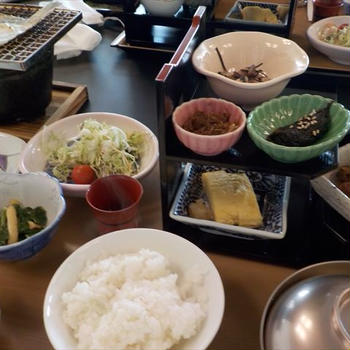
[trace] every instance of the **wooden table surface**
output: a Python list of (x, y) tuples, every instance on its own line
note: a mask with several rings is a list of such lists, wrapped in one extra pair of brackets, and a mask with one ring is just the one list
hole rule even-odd
[[(14, 262), (0, 261), (0, 307), (1, 311), (0, 328), (0, 349), (13, 350), (25, 349), (32, 350), (43, 350), (52, 349), (44, 329), (42, 315), (43, 302), (46, 289), (53, 274), (60, 265), (73, 251), (86, 242), (98, 236), (97, 226), (84, 199), (66, 197), (67, 207), (57, 232), (48, 246), (35, 256), (27, 260)], [(135, 58), (116, 51), (112, 54), (105, 54), (109, 49), (109, 42), (104, 41), (97, 51), (90, 56), (86, 56), (59, 64), (55, 71), (55, 78), (89, 85), (90, 109), (111, 111), (132, 115), (152, 127), (155, 122), (149, 115), (155, 116), (155, 105), (149, 103), (151, 91), (148, 85), (158, 68), (153, 66), (146, 60), (143, 64), (143, 69), (139, 71), (135, 62)], [(294, 269), (219, 254), (207, 253), (219, 271), (224, 284), (226, 299), (225, 313), (221, 327), (209, 349), (259, 349), (259, 326), (264, 307), (273, 290), (281, 281), (292, 273)], [(161, 228), (160, 188), (158, 167), (157, 165), (147, 178), (141, 181), (145, 191), (140, 206), (139, 227)], [(343, 70), (348, 68), (333, 63), (310, 48), (303, 34), (308, 23), (302, 20), (304, 8), (298, 9), (292, 37), (309, 53), (311, 59), (310, 66), (314, 65)], [(133, 101), (125, 102), (125, 97), (113, 89), (112, 80), (99, 81), (112, 76), (125, 82), (123, 92), (128, 93), (127, 89), (134, 91), (134, 87), (140, 87), (140, 80), (144, 89), (139, 94), (137, 101), (144, 99), (145, 105)], [(122, 61), (132, 70), (132, 74), (127, 76), (119, 68)], [(138, 82), (135, 86), (125, 83), (132, 76)], [(149, 90), (149, 94), (145, 97), (142, 93)], [(145, 64), (150, 72), (145, 74)], [(109, 91), (102, 90), (106, 84)], [(113, 99), (108, 98), (113, 90)]]
[[(84, 199), (76, 198), (66, 198), (67, 206), (65, 214), (61, 222), (57, 233), (47, 247), (35, 256), (27, 260), (12, 262), (0, 261), (0, 306), (1, 310), (0, 333), (0, 349), (20, 349), (45, 350), (52, 349), (44, 329), (42, 314), (43, 302), (46, 289), (52, 276), (61, 263), (76, 249), (86, 242), (98, 236), (97, 226)], [(286, 277), (294, 271), (293, 269), (217, 254), (208, 253), (219, 272), (223, 281), (226, 299), (225, 312), (221, 327), (209, 349), (259, 349), (259, 326), (262, 313), (269, 296), (277, 285)], [(159, 172), (157, 165), (147, 178), (141, 181), (145, 191), (141, 203), (139, 217), (141, 227), (161, 228), (160, 205)]]

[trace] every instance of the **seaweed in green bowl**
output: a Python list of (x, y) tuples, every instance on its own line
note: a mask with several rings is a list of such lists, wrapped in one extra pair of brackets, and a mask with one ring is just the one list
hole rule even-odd
[[(324, 152), (336, 146), (343, 138), (350, 128), (350, 112), (340, 104), (322, 96), (308, 94), (298, 95), (294, 94), (273, 99), (260, 105), (250, 112), (247, 123), (247, 129), (249, 135), (258, 148), (262, 150), (275, 160), (286, 163), (295, 163), (305, 161), (316, 157), (320, 155)], [(304, 116), (314, 115), (315, 111), (320, 111), (326, 109), (329, 105), (327, 128), (321, 137), (315, 139), (315, 142), (310, 145), (304, 146), (285, 146), (271, 141), (271, 136), (277, 130), (292, 125), (296, 125)]]

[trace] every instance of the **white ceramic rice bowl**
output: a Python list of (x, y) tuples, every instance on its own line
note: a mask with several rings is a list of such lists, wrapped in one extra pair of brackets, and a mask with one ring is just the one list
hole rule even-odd
[[(223, 34), (204, 40), (197, 48), (192, 56), (192, 62), (196, 71), (206, 76), (211, 87), (217, 96), (233, 102), (246, 110), (251, 110), (256, 106), (279, 95), (288, 83), (291, 78), (301, 74), (307, 69), (309, 62), (308, 55), (293, 41), (273, 35), (261, 32), (243, 32), (236, 31)], [(218, 48), (223, 58), (224, 63), (227, 69), (234, 68), (237, 70), (244, 68), (250, 65), (263, 63), (262, 68), (271, 79), (265, 82), (255, 83), (246, 83), (230, 79), (217, 73), (223, 70), (217, 53), (215, 48)]]
[[(146, 136), (146, 143), (145, 152), (141, 160), (140, 171), (132, 177), (139, 179), (143, 178), (152, 170), (156, 163), (159, 155), (158, 144), (158, 140), (151, 130), (143, 124), (132, 118), (119, 114), (99, 112), (92, 112), (90, 113), (84, 113), (70, 116), (55, 122), (42, 129), (30, 139), (22, 152), (19, 166), (21, 173), (44, 171), (47, 159), (41, 147), (41, 141), (45, 134), (52, 132), (58, 135), (63, 135), (68, 140), (78, 134), (78, 126), (86, 119), (92, 118), (100, 122), (104, 122), (110, 125), (116, 126), (128, 133), (134, 131), (143, 132)], [(86, 184), (61, 183), (64, 195), (74, 197), (84, 197), (90, 185)]]
[(207, 348), (216, 334), (222, 321), (225, 299), (222, 281), (216, 268), (206, 254), (196, 246), (187, 240), (175, 234), (155, 229), (136, 228), (112, 232), (99, 237), (83, 245), (68, 257), (56, 271), (49, 284), (45, 297), (43, 309), (43, 316), (46, 332), (53, 347), (57, 350), (70, 350), (76, 348), (76, 342), (69, 328), (64, 322), (62, 318), (63, 309), (61, 299), (63, 293), (72, 289), (77, 281), (77, 276), (84, 267), (87, 262), (113, 255), (136, 252), (143, 248), (147, 248), (163, 254), (170, 261), (170, 268), (179, 274), (195, 265), (199, 266), (205, 273), (204, 286), (207, 296), (207, 316), (198, 333), (189, 339), (183, 341), (175, 346), (176, 350), (201, 350)]
[(319, 33), (322, 28), (328, 23), (333, 23), (338, 26), (347, 22), (350, 26), (350, 16), (335, 16), (325, 18), (314, 23), (308, 28), (307, 32), (307, 36), (312, 46), (319, 51), (330, 58), (334, 62), (344, 65), (350, 65), (350, 48), (327, 43), (319, 39)]

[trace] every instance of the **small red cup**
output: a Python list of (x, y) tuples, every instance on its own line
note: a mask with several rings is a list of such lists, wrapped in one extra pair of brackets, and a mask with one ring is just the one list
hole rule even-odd
[(119, 226), (123, 227), (129, 223), (135, 223), (138, 211), (138, 206), (143, 194), (143, 188), (139, 181), (129, 176), (123, 175), (110, 175), (110, 176), (99, 178), (92, 183), (86, 193), (86, 200), (90, 207), (95, 217), (100, 223), (111, 226), (111, 231), (113, 226)]
[(316, 19), (335, 16), (339, 15), (343, 6), (343, 0), (313, 0), (314, 6), (314, 15)]

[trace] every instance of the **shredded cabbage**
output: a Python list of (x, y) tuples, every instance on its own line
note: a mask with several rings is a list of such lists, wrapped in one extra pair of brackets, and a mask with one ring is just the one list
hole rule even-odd
[(42, 147), (47, 157), (47, 170), (62, 182), (69, 182), (70, 175), (74, 166), (81, 164), (88, 165), (95, 171), (97, 177), (101, 177), (113, 174), (122, 174), (131, 176), (137, 173), (140, 167), (140, 161), (144, 146), (144, 134), (139, 132), (135, 132), (128, 135), (121, 129), (92, 119), (86, 119), (80, 126), (80, 133), (73, 139), (69, 140), (52, 132), (42, 143)]

